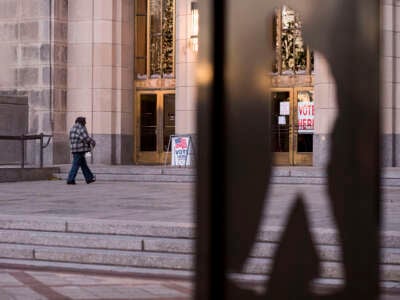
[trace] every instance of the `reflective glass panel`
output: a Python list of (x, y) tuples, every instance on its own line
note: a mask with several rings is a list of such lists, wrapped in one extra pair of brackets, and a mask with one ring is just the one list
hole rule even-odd
[(168, 151), (170, 136), (175, 134), (175, 94), (165, 94), (164, 97), (164, 103), (163, 134), (163, 147), (164, 151)]
[(272, 104), (271, 110), (272, 114), (272, 139), (271, 143), (272, 147), (272, 152), (289, 152), (289, 139), (290, 117), (290, 92), (273, 92), (271, 104)]
[(157, 95), (153, 94), (140, 95), (140, 120), (141, 124), (140, 129), (140, 151), (156, 151), (157, 147), (157, 136), (156, 132), (157, 126)]

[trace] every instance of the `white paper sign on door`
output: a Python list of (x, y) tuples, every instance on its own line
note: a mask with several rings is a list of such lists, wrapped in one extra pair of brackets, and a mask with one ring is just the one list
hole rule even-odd
[(280, 115), (290, 115), (290, 102), (288, 101), (282, 101), (284, 102), (280, 102)]

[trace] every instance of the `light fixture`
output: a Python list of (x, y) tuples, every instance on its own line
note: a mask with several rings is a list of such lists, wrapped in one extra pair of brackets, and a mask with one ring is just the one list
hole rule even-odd
[(191, 2), (191, 9), (192, 21), (191, 40), (192, 49), (194, 52), (198, 52), (198, 43), (199, 23), (199, 14), (198, 3), (196, 2)]

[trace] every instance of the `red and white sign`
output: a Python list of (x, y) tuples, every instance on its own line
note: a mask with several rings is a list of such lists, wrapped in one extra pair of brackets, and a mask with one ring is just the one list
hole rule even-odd
[(298, 102), (298, 133), (302, 134), (303, 133), (313, 133), (314, 131), (314, 102), (309, 102), (303, 101), (305, 102)]
[(191, 151), (191, 137), (189, 136), (171, 136), (171, 148), (172, 156), (171, 165), (174, 166), (190, 166), (192, 162)]

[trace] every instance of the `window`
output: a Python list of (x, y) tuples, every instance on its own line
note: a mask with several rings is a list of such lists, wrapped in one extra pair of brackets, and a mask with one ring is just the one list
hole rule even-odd
[(137, 79), (174, 78), (174, 58), (175, 54), (174, 43), (174, 0), (138, 0), (136, 3), (136, 15), (135, 72)]
[(276, 57), (273, 69), (273, 73), (284, 74), (311, 74), (314, 68), (314, 63), (313, 54), (309, 48), (304, 44), (302, 36), (302, 24), (300, 18), (296, 12), (283, 5), (282, 9), (277, 9), (277, 13), (274, 19), (274, 46), (276, 53)]

